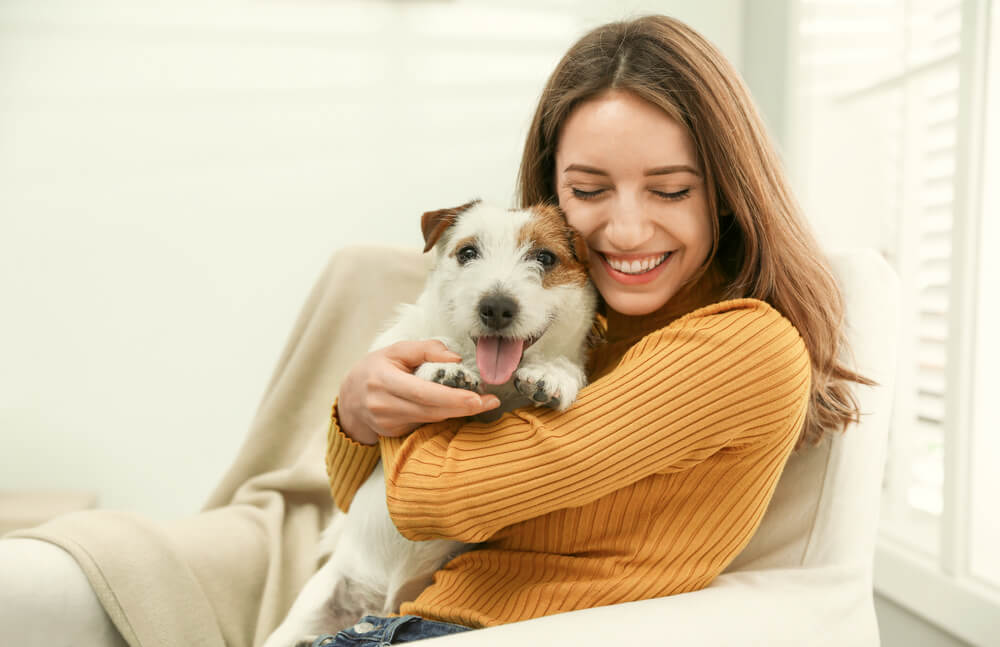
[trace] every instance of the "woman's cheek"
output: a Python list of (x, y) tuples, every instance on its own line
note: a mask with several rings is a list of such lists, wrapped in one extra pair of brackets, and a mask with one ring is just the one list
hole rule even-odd
[(579, 205), (574, 204), (570, 205), (566, 204), (563, 208), (568, 223), (582, 235), (586, 238), (593, 229), (592, 222), (593, 219), (588, 217), (586, 210)]

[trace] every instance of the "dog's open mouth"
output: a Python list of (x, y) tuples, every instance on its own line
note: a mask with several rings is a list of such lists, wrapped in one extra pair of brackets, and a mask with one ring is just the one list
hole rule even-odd
[(483, 336), (476, 339), (476, 355), (477, 365), (481, 377), (485, 383), (494, 385), (503, 384), (509, 381), (520, 363), (524, 351), (542, 336), (538, 335), (528, 339), (521, 339), (497, 336)]

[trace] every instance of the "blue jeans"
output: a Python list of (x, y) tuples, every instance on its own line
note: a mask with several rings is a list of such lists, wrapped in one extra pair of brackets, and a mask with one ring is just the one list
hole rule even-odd
[(366, 615), (357, 624), (334, 635), (321, 635), (313, 642), (312, 647), (363, 647), (398, 644), (472, 630), (471, 628), (449, 623), (428, 620), (414, 615), (387, 618)]

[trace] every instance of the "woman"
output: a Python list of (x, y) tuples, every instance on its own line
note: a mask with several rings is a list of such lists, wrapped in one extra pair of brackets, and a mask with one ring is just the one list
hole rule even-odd
[(520, 204), (557, 203), (589, 243), (592, 278), (602, 297), (603, 343), (594, 348), (588, 370), (591, 383), (568, 412), (520, 409), (491, 424), (464, 423), (460, 418), (492, 408), (494, 400), (426, 383), (409, 375), (425, 358), (448, 361), (437, 342), (399, 344), (368, 355), (345, 378), (330, 426), (328, 462), (334, 500), (344, 510), (380, 455), (385, 463), (390, 513), (402, 533), (412, 539), (446, 538), (482, 544), (444, 566), (428, 589), (401, 609), (407, 620), (367, 617), (357, 633), (376, 637), (405, 626), (404, 642), (441, 632), (501, 624), (560, 612), (692, 591), (707, 586), (747, 544), (760, 520), (792, 448), (819, 440), (825, 430), (842, 429), (858, 415), (846, 381), (870, 383), (837, 362), (843, 339), (839, 290), (803, 222), (748, 94), (734, 70), (708, 42), (676, 19), (650, 17), (596, 28), (571, 48), (548, 81), (528, 136), (520, 174)]
[[(420, 275), (356, 253), (332, 264), (303, 311), (258, 412), (245, 447), (199, 516), (162, 525), (122, 512), (102, 510), (63, 517), (0, 542), (0, 625), (5, 644), (51, 645), (52, 629), (109, 645), (258, 645), (278, 623), (316, 564), (309, 551), (330, 514), (329, 492), (317, 460), (324, 438), (313, 431), (316, 407), (325, 408), (338, 380), (341, 386), (328, 436), (327, 463), (335, 503), (344, 510), (379, 456), (385, 461), (390, 509), (402, 532), (412, 538), (447, 536), (483, 544), (445, 565), (430, 588), (402, 608), (403, 619), (367, 618), (340, 636), (405, 641), (571, 610), (690, 591), (707, 586), (751, 539), (792, 447), (812, 442), (858, 418), (848, 382), (870, 383), (838, 363), (844, 344), (839, 291), (797, 209), (759, 118), (736, 72), (708, 42), (677, 20), (649, 17), (600, 27), (582, 38), (563, 58), (545, 88), (527, 140), (520, 173), (520, 204), (558, 203), (590, 246), (593, 279), (602, 296), (602, 342), (595, 347), (588, 368), (590, 383), (570, 410), (520, 409), (487, 426), (455, 420), (496, 406), (491, 398), (420, 381), (409, 374), (423, 361), (448, 361), (450, 356), (435, 342), (401, 344), (363, 357), (341, 382), (339, 353), (365, 344), (364, 310), (332, 306), (365, 298), (352, 292), (357, 272), (393, 271), (400, 293), (415, 294)], [(338, 349), (330, 350), (328, 330), (337, 330)]]

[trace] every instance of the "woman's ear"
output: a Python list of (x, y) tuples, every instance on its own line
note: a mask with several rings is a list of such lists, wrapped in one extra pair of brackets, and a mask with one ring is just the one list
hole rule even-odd
[(437, 210), (424, 213), (421, 218), (421, 225), (425, 246), (423, 250), (425, 253), (433, 247), (447, 229), (452, 226), (459, 215), (480, 203), (482, 199), (476, 199), (457, 207)]

